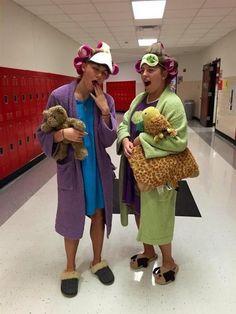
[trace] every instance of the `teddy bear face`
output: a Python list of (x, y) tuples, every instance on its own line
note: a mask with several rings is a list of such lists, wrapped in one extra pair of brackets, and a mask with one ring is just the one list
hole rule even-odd
[(54, 106), (44, 111), (43, 114), (47, 121), (47, 125), (51, 127), (52, 128), (56, 128), (64, 124), (67, 119), (67, 114), (64, 108), (60, 106)]
[(142, 111), (142, 117), (145, 125), (145, 122), (150, 121), (150, 119), (154, 118), (154, 117), (156, 118), (160, 116), (160, 113), (158, 109), (152, 106), (147, 108)]

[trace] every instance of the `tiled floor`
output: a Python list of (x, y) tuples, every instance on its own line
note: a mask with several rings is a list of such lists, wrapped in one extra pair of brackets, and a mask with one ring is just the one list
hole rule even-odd
[[(59, 314), (74, 313), (91, 314), (100, 313), (104, 314), (133, 313), (152, 314), (156, 313), (197, 314), (231, 314), (236, 312), (236, 248), (236, 175), (235, 164), (236, 148), (212, 133), (212, 129), (201, 127), (195, 123), (189, 129), (189, 145), (199, 164), (201, 173), (198, 178), (187, 180), (203, 218), (177, 217), (174, 241), (173, 240), (174, 255), (180, 267), (179, 273), (175, 282), (167, 286), (156, 286), (152, 277), (152, 268), (161, 262), (161, 258), (146, 270), (134, 272), (129, 267), (129, 256), (141, 250), (141, 246), (135, 239), (137, 233), (133, 217), (129, 218), (129, 226), (125, 228), (120, 225), (119, 216), (114, 214), (112, 235), (104, 242), (104, 256), (109, 262), (116, 276), (115, 284), (107, 287), (100, 284), (90, 272), (89, 267), (91, 256), (91, 248), (89, 236), (89, 221), (87, 221), (85, 233), (80, 245), (77, 257), (78, 270), (82, 273), (78, 296), (72, 299), (67, 299), (60, 294), (59, 277), (65, 262), (63, 239), (54, 232), (54, 223), (56, 203), (56, 182), (54, 161), (46, 159), (12, 183), (0, 191), (0, 309), (1, 314)], [(115, 145), (109, 149), (114, 163), (118, 166), (119, 158), (115, 153)]]

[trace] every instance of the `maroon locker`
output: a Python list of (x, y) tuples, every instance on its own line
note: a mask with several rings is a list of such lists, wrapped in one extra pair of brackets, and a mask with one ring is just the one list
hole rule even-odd
[(10, 167), (10, 171), (11, 173), (19, 169), (19, 155), (18, 151), (17, 134), (17, 129), (15, 123), (15, 121), (11, 121), (9, 122), (8, 122), (6, 131), (7, 131), (8, 144), (7, 146), (9, 158)]
[(20, 78), (18, 75), (12, 74), (14, 75), (10, 75), (10, 85), (12, 97), (13, 106), (12, 104), (13, 119), (16, 120), (20, 120), (22, 117), (22, 111), (20, 93)]
[(19, 89), (20, 98), (21, 110), (21, 120), (24, 120), (26, 116), (27, 118), (29, 115), (29, 106), (28, 89), (28, 81), (27, 74), (22, 74), (19, 78), (19, 84), (20, 88)]
[(46, 79), (46, 83), (48, 96), (49, 96), (54, 88), (53, 87), (53, 79), (52, 81), (51, 77), (47, 77)]
[(16, 122), (17, 136), (18, 156), (19, 160), (19, 167), (21, 167), (28, 163), (28, 158), (26, 144), (26, 138), (24, 121), (18, 121)]
[(0, 73), (0, 122), (1, 124), (4, 120), (4, 114), (3, 110), (4, 102), (4, 97), (3, 82), (3, 76), (1, 72)]
[(33, 131), (31, 117), (29, 121), (29, 119), (27, 119), (24, 121), (25, 131), (26, 147), (28, 159), (29, 162), (34, 156), (34, 152), (33, 137)]
[(36, 136), (36, 131), (40, 125), (42, 121), (41, 116), (40, 119), (37, 115), (37, 117), (33, 117), (32, 120), (32, 138), (34, 157), (38, 156), (41, 152), (42, 154), (42, 149), (38, 140)]
[(41, 93), (40, 102), (40, 106), (39, 106), (37, 115), (41, 116), (42, 113), (46, 106), (48, 97), (47, 93), (46, 80), (46, 76), (40, 78)]
[(115, 103), (116, 111), (121, 111), (123, 112), (128, 110), (130, 105), (136, 94), (136, 82), (134, 81), (120, 81), (118, 82), (107, 82), (106, 87), (108, 95), (109, 93), (114, 99)]
[(42, 112), (45, 108), (49, 94), (56, 88), (71, 81), (73, 77), (33, 71), (15, 69), (0, 67), (0, 102), (1, 100), (0, 113), (0, 178), (4, 178), (29, 162), (33, 158), (42, 152), (41, 148), (36, 138), (36, 130), (42, 121)]
[(9, 74), (5, 73), (1, 75), (1, 84), (2, 102), (2, 107), (1, 111), (2, 111), (1, 115), (3, 115), (3, 121), (9, 121), (13, 119), (13, 100), (11, 86), (10, 81), (11, 79)]
[(36, 108), (36, 104), (35, 89), (35, 85), (34, 78), (32, 74), (28, 74), (27, 77), (27, 96), (28, 94), (27, 101), (27, 110), (26, 117), (32, 116), (31, 115), (34, 110), (34, 109), (31, 108)]
[(5, 122), (0, 122), (0, 179), (2, 179), (8, 175), (11, 171), (11, 169), (9, 161), (8, 139), (7, 128), (7, 123)]
[(35, 102), (31, 103), (30, 114), (32, 116), (36, 116), (38, 112), (40, 104), (40, 78), (38, 76), (34, 76), (33, 78), (34, 84), (34, 101)]

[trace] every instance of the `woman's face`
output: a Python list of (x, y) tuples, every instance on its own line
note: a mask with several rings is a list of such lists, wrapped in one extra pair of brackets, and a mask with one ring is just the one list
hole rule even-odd
[(160, 91), (164, 90), (166, 85), (167, 71), (166, 71), (159, 66), (152, 67), (147, 65), (148, 64), (143, 64), (141, 70), (141, 77), (145, 87), (145, 91), (150, 94), (153, 94), (159, 91)]
[(82, 68), (83, 72), (82, 78), (86, 85), (89, 91), (93, 91), (95, 85), (97, 84), (102, 85), (102, 84), (109, 76), (109, 72), (106, 66), (91, 62), (83, 64)]

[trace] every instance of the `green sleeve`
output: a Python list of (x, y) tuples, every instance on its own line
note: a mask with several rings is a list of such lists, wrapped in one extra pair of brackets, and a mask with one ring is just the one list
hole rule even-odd
[(176, 95), (172, 95), (166, 98), (160, 105), (160, 111), (167, 119), (173, 128), (177, 131), (177, 135), (174, 137), (168, 136), (162, 139), (157, 142), (155, 142), (152, 136), (144, 132), (139, 135), (140, 141), (145, 153), (145, 157), (148, 158), (162, 157), (179, 152), (183, 151), (187, 146), (187, 123), (186, 116), (183, 105), (180, 99)]

